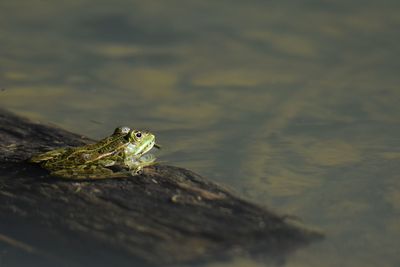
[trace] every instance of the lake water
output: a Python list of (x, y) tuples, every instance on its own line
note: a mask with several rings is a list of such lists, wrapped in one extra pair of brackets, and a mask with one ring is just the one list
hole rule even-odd
[[(338, 266), (400, 266), (400, 44), (400, 1), (259, 1), (208, 1), (121, 1), (50, 1), (42, 0), (20, 1), (3, 0), (0, 4), (0, 106), (20, 114), (46, 122), (51, 122), (69, 130), (97, 138), (108, 136), (118, 124), (153, 130), (163, 148), (159, 159), (171, 165), (182, 166), (230, 187), (247, 199), (278, 211), (300, 217), (305, 224), (321, 230), (327, 235), (325, 240), (297, 252), (289, 257), (285, 266), (331, 267)], [(252, 259), (233, 259), (228, 263), (209, 264), (208, 267), (243, 266), (259, 267), (265, 265)]]

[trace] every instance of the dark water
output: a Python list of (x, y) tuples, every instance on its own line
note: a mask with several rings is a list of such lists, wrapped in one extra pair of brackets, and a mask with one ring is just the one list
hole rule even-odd
[[(400, 63), (400, 2), (394, 1), (136, 1), (20, 1), (2, 0), (0, 6), (0, 106), (24, 115), (57, 124), (67, 129), (97, 138), (110, 134), (116, 125), (125, 125), (153, 130), (164, 147), (160, 159), (171, 164), (186, 167), (231, 187), (248, 199), (281, 212), (297, 215), (306, 223), (324, 231), (328, 239), (292, 255), (285, 266), (400, 266), (400, 79), (399, 75)], [(207, 267), (236, 266), (264, 266), (250, 259), (232, 259), (231, 263), (211, 264)]]

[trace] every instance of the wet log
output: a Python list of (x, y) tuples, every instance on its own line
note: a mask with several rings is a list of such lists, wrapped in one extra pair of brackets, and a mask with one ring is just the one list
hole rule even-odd
[(28, 163), (27, 159), (34, 154), (59, 147), (82, 145), (93, 141), (85, 137), (51, 126), (31, 121), (0, 109), (0, 266), (73, 266), (160, 266), (199, 263), (226, 259), (236, 256), (248, 256), (261, 258), (268, 261), (283, 261), (290, 252), (320, 238), (320, 234), (288, 222), (286, 216), (277, 214), (243, 199), (221, 186), (186, 169), (171, 166), (157, 165), (145, 169), (143, 174), (129, 178), (82, 181), (65, 180), (52, 177), (37, 165)]

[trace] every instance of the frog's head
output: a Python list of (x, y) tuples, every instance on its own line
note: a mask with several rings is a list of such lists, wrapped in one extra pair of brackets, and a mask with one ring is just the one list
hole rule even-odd
[(155, 135), (147, 131), (131, 130), (127, 135), (126, 137), (130, 143), (134, 146), (134, 153), (132, 154), (140, 156), (144, 154), (150, 150), (154, 145), (155, 147)]

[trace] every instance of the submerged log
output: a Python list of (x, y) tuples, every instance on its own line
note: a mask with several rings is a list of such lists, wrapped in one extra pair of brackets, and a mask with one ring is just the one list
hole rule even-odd
[(188, 170), (172, 166), (156, 165), (145, 169), (143, 174), (129, 178), (84, 181), (62, 180), (51, 176), (37, 165), (25, 161), (34, 154), (59, 147), (87, 144), (93, 140), (55, 127), (33, 122), (0, 109), (0, 266), (38, 265), (81, 266), (164, 266), (168, 264), (198, 263), (243, 255), (260, 257), (264, 260), (281, 261), (292, 251), (321, 237), (319, 233), (288, 223), (284, 215), (279, 215), (242, 199), (221, 186)]

